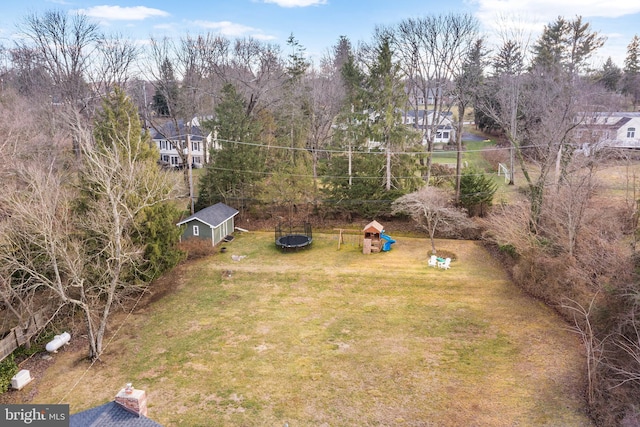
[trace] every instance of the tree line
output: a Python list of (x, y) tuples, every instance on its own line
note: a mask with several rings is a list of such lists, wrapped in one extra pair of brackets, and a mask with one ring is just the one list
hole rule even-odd
[[(560, 17), (546, 25), (538, 39), (505, 23), (498, 46), (488, 46), (475, 18), (467, 14), (444, 14), (404, 19), (395, 25), (375, 28), (370, 41), (356, 43), (342, 36), (316, 64), (308, 59), (304, 48), (292, 34), (284, 46), (248, 38), (230, 39), (214, 34), (151, 39), (144, 50), (126, 37), (101, 34), (99, 27), (84, 16), (50, 11), (25, 17), (20, 42), (3, 48), (0, 131), (4, 183), (0, 229), (0, 293), (4, 308), (24, 323), (36, 307), (48, 304), (56, 317), (81, 311), (87, 324), (91, 359), (100, 357), (111, 311), (181, 260), (176, 222), (183, 212), (223, 201), (248, 215), (356, 217), (409, 216), (429, 234), (434, 253), (436, 236), (482, 238), (504, 257), (517, 284), (559, 310), (583, 340), (587, 372), (587, 400), (594, 419), (605, 426), (639, 420), (634, 398), (640, 390), (640, 348), (635, 247), (638, 222), (637, 198), (632, 190), (621, 201), (609, 199), (598, 179), (598, 169), (611, 162), (612, 150), (593, 150), (588, 157), (580, 152), (578, 130), (600, 112), (636, 109), (640, 95), (640, 39), (633, 37), (622, 69), (609, 58), (600, 68), (593, 68), (590, 61), (606, 40), (579, 16), (571, 19)], [(157, 168), (158, 153), (147, 132), (171, 122), (175, 130), (196, 118), (217, 140), (194, 193), (189, 178)], [(497, 185), (488, 170), (463, 165), (465, 119), (502, 141), (512, 184), (523, 179), (517, 199), (492, 207)], [(436, 138), (448, 125), (453, 136), (446, 147), (456, 154), (455, 169), (435, 163)], [(188, 134), (166, 136), (188, 164)]]

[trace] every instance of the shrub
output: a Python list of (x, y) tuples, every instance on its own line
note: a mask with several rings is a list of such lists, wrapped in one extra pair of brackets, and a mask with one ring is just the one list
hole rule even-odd
[(13, 354), (12, 354), (0, 362), (0, 393), (5, 393), (9, 388), (11, 382), (11, 378), (18, 372), (18, 367), (15, 361)]
[(433, 163), (431, 166), (431, 185), (438, 187), (442, 187), (453, 186), (455, 179), (455, 170), (445, 164)]
[(518, 255), (517, 251), (514, 245), (510, 244), (506, 244), (502, 245), (499, 245), (498, 247), (501, 253), (507, 254), (512, 258), (516, 259)]
[(179, 248), (186, 253), (187, 259), (192, 260), (202, 258), (216, 253), (216, 249), (212, 247), (211, 242), (195, 238), (186, 240), (180, 243)]
[(473, 168), (465, 168), (462, 174), (460, 184), (460, 203), (468, 212), (470, 216), (484, 216), (488, 207), (492, 205), (494, 196), (497, 190), (497, 185), (491, 176), (486, 175), (480, 170)]

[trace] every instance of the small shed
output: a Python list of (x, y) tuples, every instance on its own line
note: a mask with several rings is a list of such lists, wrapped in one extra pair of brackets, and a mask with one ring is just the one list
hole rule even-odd
[(186, 240), (195, 238), (210, 241), (213, 247), (224, 240), (233, 233), (235, 227), (234, 220), (239, 211), (223, 203), (218, 203), (208, 207), (197, 212), (176, 224), (179, 226), (186, 225), (186, 226), (181, 236), (181, 240)]
[(381, 239), (381, 235), (384, 230), (384, 228), (381, 224), (374, 220), (364, 227), (363, 231), (364, 235), (363, 248), (363, 253), (366, 254), (380, 252), (382, 246)]

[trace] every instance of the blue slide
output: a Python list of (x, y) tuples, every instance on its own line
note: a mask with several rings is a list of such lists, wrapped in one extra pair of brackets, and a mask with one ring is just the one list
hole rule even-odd
[(388, 251), (391, 249), (391, 245), (397, 242), (395, 240), (382, 232), (380, 235), (381, 238), (385, 240), (385, 241), (382, 247), (382, 251)]

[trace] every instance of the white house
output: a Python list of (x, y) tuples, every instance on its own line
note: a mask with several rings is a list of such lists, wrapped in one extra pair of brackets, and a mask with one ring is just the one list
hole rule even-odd
[[(160, 151), (160, 156), (159, 160), (165, 164), (174, 167), (181, 167), (185, 166), (182, 161), (177, 148), (182, 147), (184, 159), (191, 154), (192, 164), (195, 167), (201, 167), (209, 161), (210, 148), (212, 148), (213, 140), (211, 133), (204, 133), (196, 118), (188, 122), (178, 121), (178, 129), (175, 128), (174, 122), (170, 120), (160, 127), (150, 129), (152, 139)], [(186, 146), (187, 136), (190, 144)]]
[(432, 130), (435, 124), (436, 134), (433, 141), (436, 143), (448, 143), (455, 140), (455, 129), (453, 125), (453, 112), (441, 112), (437, 116), (433, 110), (411, 110), (402, 113), (402, 123), (411, 126), (424, 132), (426, 129), (426, 134), (422, 144), (426, 144), (427, 139), (430, 138)]
[(600, 112), (598, 113), (591, 113), (576, 130), (576, 140), (585, 149), (596, 146), (601, 147), (626, 148), (640, 148), (640, 113), (636, 112)]

